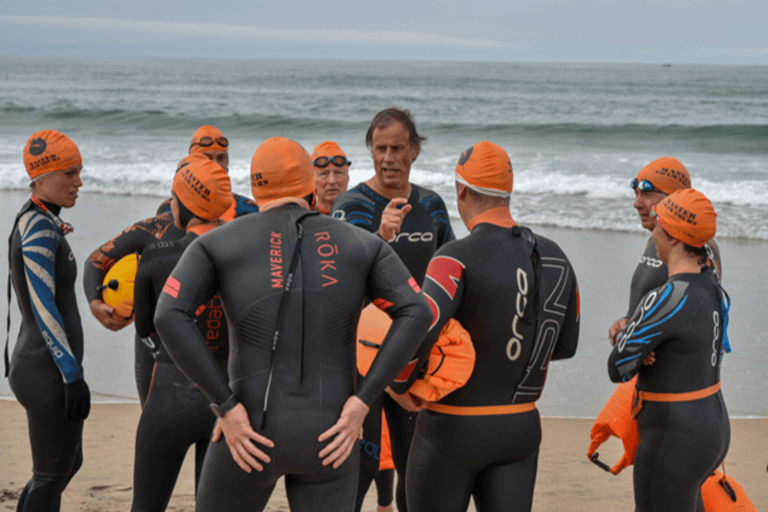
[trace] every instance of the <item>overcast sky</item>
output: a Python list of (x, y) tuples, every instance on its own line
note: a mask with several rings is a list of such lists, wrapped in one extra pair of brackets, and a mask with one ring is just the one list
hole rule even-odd
[(498, 0), (392, 0), (376, 2), (337, 0), (208, 1), (150, 0), (110, 1), (98, 0), (36, 1), (0, 0), (0, 54), (91, 56), (376, 59), (413, 60), (474, 60), (527, 62), (582, 62), (708, 64), (768, 64), (768, 0), (646, 0), (629, 2), (620, 0), (544, 0), (532, 1)]

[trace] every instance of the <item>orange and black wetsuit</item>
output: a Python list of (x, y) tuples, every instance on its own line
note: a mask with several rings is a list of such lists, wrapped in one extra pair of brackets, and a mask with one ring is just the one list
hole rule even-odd
[(420, 412), (409, 461), (406, 485), (409, 511), (465, 511), (472, 496), (479, 511), (528, 511), (531, 507), (541, 435), (539, 415), (535, 403), (542, 391), (550, 359), (572, 358), (577, 348), (579, 325), (579, 295), (574, 271), (562, 250), (552, 241), (513, 224), (507, 209), (505, 220), (480, 216), (470, 225), (471, 234), (438, 250), (430, 263), (423, 289), (435, 317), (421, 349), (428, 351), (451, 316), (459, 321), (470, 333), (476, 354), (475, 366), (468, 383)]
[[(208, 399), (179, 370), (171, 360), (155, 332), (153, 320), (156, 302), (167, 279), (187, 246), (199, 235), (195, 232), (190, 232), (180, 240), (155, 242), (143, 251), (135, 282), (135, 327), (138, 336), (144, 340), (155, 360), (152, 382), (137, 428), (134, 469), (134, 488), (132, 512), (162, 511), (166, 509), (185, 456), (190, 446), (195, 445), (195, 483), (197, 484), (204, 457), (216, 419), (210, 408)], [(196, 320), (197, 328), (206, 341), (217, 362), (222, 376), (227, 374), (226, 364), (228, 356), (228, 328), (219, 295), (197, 309)]]
[[(407, 203), (413, 208), (404, 218), (400, 231), (389, 243), (419, 284), (423, 281), (429, 261), (436, 250), (454, 238), (447, 209), (442, 198), (435, 192), (426, 188), (411, 184), (412, 191)], [(384, 408), (390, 432), (392, 456), (398, 476), (398, 482), (396, 495), (398, 510), (406, 512), (404, 481), (408, 455), (416, 423), (416, 415), (400, 407), (389, 395), (383, 394), (374, 404), (364, 426), (364, 438), (361, 442), (361, 472), (359, 484), (357, 511), (361, 509), (364, 496), (378, 471), (379, 464), (378, 455), (381, 435), (381, 424), (376, 419), (379, 409)], [(379, 229), (383, 212), (390, 200), (380, 195), (363, 182), (337, 197), (332, 208), (332, 216), (379, 235)], [(375, 450), (367, 449), (372, 443), (376, 446)]]
[[(675, 274), (662, 286), (653, 290), (641, 299), (626, 328), (620, 332), (608, 361), (608, 373), (613, 382), (627, 381), (637, 374), (638, 404), (642, 406), (637, 414), (639, 443), (635, 459), (633, 476), (636, 511), (641, 512), (660, 510), (691, 511), (702, 510), (700, 488), (704, 481), (724, 459), (730, 442), (730, 428), (727, 410), (720, 389), (720, 368), (724, 350), (730, 350), (727, 340), (728, 299), (711, 270), (705, 266), (700, 273)], [(652, 350), (656, 354), (653, 365), (642, 365)]]
[[(88, 303), (102, 298), (99, 288), (103, 281), (106, 274), (112, 266), (124, 256), (134, 253), (140, 253), (148, 246), (160, 240), (170, 241), (180, 238), (184, 235), (184, 231), (175, 226), (171, 213), (167, 212), (160, 215), (137, 222), (127, 228), (114, 238), (95, 250), (84, 264), (83, 284)], [(143, 406), (148, 393), (154, 365), (154, 359), (141, 341), (140, 337), (136, 336), (135, 341), (134, 366), (137, 389), (140, 402)]]
[[(192, 242), (175, 268), (158, 302), (155, 325), (176, 365), (215, 403), (222, 404), (233, 397), (247, 408), (253, 428), (276, 443), (274, 449), (263, 449), (272, 459), (261, 472), (244, 473), (234, 461), (225, 442), (214, 443), (208, 448), (197, 495), (197, 511), (263, 510), (278, 479), (283, 475), (292, 511), (352, 511), (357, 487), (359, 453), (355, 450), (338, 469), (321, 465), (319, 435), (335, 423), (344, 403), (353, 393), (369, 405), (395, 377), (415, 353), (431, 318), (426, 302), (397, 255), (380, 238), (296, 205), (284, 205), (253, 216), (238, 218)], [(355, 391), (356, 361), (356, 327), (365, 298), (381, 305), (393, 319), (392, 327), (365, 380)], [(215, 361), (194, 323), (195, 305), (209, 300), (218, 289), (231, 326), (229, 381), (220, 375)], [(290, 280), (289, 273), (298, 244), (297, 264)], [(280, 310), (284, 292), (287, 300)], [(288, 282), (291, 291), (283, 292)]]

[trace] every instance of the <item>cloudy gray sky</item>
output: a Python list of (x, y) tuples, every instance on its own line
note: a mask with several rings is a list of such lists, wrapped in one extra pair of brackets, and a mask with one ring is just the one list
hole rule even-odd
[(266, 2), (211, 0), (132, 0), (128, 2), (106, 2), (102, 0), (78, 0), (56, 1), (0, 0), (0, 54), (23, 55), (120, 56), (346, 59), (471, 60), (541, 62), (744, 64), (768, 65), (768, 3), (764, 0), (644, 0), (636, 3), (619, 0), (540, 0), (536, 1), (496, 0), (391, 0), (380, 2), (337, 0), (281, 0)]

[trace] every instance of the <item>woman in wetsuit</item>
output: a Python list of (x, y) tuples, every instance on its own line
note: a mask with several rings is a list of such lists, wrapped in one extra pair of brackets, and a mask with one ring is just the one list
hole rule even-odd
[(672, 510), (683, 512), (703, 511), (700, 489), (704, 481), (724, 459), (729, 445), (730, 433), (728, 414), (720, 389), (720, 367), (724, 351), (730, 351), (726, 330), (727, 326), (729, 301), (712, 270), (706, 265), (707, 252), (704, 246), (716, 233), (716, 213), (704, 195), (693, 189), (675, 191), (653, 208), (656, 223), (652, 234), (660, 259), (669, 267), (669, 278), (665, 284), (651, 291), (643, 297), (625, 329), (619, 332), (608, 362), (609, 377), (615, 382), (627, 381), (638, 374), (633, 412), (636, 416), (639, 436), (633, 476), (636, 511)]
[[(162, 511), (166, 509), (189, 446), (195, 445), (195, 480), (196, 488), (207, 447), (216, 419), (205, 396), (172, 362), (154, 328), (155, 305), (168, 277), (188, 245), (196, 238), (223, 223), (220, 218), (232, 204), (231, 184), (226, 171), (217, 164), (199, 154), (192, 154), (183, 159), (173, 183), (173, 198), (171, 206), (177, 228), (186, 230), (187, 234), (179, 240), (158, 242), (149, 246), (143, 251), (135, 282), (134, 300), (136, 333), (147, 346), (155, 361), (151, 383), (137, 430), (134, 469), (134, 490), (132, 512)], [(217, 362), (222, 376), (227, 374), (228, 338), (227, 324), (219, 296), (198, 308), (195, 322)]]
[(32, 195), (17, 215), (9, 242), (9, 259), (11, 279), (21, 313), (21, 326), (9, 365), (6, 351), (6, 371), (11, 389), (22, 406), (26, 409), (33, 464), (33, 476), (22, 491), (17, 508), (19, 512), (38, 510), (59, 511), (62, 493), (82, 464), (82, 429), (90, 409), (90, 392), (82, 374), (83, 333), (74, 290), (77, 269), (73, 253), (64, 236), (73, 229), (58, 217), (61, 209), (74, 207), (81, 182), (82, 158), (77, 147), (68, 137), (54, 130), (46, 130), (32, 134), (24, 150), (25, 167), (32, 181)]

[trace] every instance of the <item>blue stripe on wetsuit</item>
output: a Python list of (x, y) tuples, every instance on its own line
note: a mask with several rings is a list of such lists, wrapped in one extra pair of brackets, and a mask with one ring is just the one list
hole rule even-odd
[(31, 210), (22, 215), (18, 222), (25, 273), (32, 309), (46, 345), (62, 375), (66, 384), (82, 378), (82, 371), (69, 345), (62, 317), (55, 303), (55, 257), (61, 235), (47, 216), (35, 210)]

